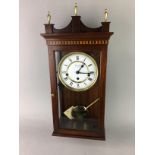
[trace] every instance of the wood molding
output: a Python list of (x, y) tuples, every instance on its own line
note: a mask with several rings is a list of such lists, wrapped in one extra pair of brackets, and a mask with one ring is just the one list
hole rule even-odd
[(54, 45), (52, 46), (57, 45), (107, 45), (108, 44), (108, 40), (60, 40), (62, 41), (58, 40), (47, 40), (47, 44), (50, 45)]

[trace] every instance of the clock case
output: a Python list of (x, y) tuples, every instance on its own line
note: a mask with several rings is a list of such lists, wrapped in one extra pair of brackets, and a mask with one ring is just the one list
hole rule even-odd
[[(53, 117), (53, 126), (54, 130), (52, 134), (54, 136), (76, 137), (80, 138), (84, 138), (105, 140), (105, 128), (104, 124), (105, 116), (105, 96), (106, 76), (107, 54), (108, 45), (110, 37), (113, 33), (109, 31), (110, 22), (101, 22), (101, 26), (96, 28), (90, 28), (84, 25), (81, 20), (81, 16), (72, 16), (72, 19), (69, 25), (62, 29), (56, 29), (53, 24), (44, 24), (45, 28), (45, 33), (41, 34), (46, 40), (47, 46), (48, 46), (49, 66), (50, 73), (52, 109)], [(84, 52), (88, 54), (94, 58), (97, 63), (99, 71), (98, 79), (95, 85), (87, 91), (77, 92), (68, 89), (62, 85), (58, 77), (57, 67), (60, 60), (63, 56), (69, 52)], [(101, 98), (90, 110), (89, 115), (89, 119), (77, 120), (70, 120), (64, 116), (63, 112), (68, 108), (72, 106), (81, 105), (87, 106), (91, 102), (97, 98)]]

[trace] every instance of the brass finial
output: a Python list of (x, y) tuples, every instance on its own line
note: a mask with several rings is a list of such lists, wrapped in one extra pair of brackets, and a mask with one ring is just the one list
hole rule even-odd
[(78, 8), (77, 3), (75, 3), (74, 10), (74, 15), (77, 16)]
[(105, 9), (104, 16), (104, 22), (107, 22), (108, 18), (108, 11), (109, 10)]
[(48, 24), (52, 23), (51, 22), (51, 12), (49, 11), (48, 10), (47, 19)]

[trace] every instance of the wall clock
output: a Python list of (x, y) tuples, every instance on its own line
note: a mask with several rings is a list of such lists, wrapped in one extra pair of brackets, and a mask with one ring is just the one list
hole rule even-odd
[(51, 86), (51, 93), (53, 120), (53, 126), (54, 130), (52, 135), (57, 136), (84, 138), (105, 140), (105, 128), (104, 124), (105, 110), (105, 94), (106, 74), (107, 54), (107, 50), (110, 36), (114, 33), (109, 31), (110, 22), (107, 21), (107, 9), (105, 15), (105, 21), (101, 22), (101, 26), (94, 28), (90, 28), (84, 25), (82, 21), (81, 22), (81, 17), (77, 15), (77, 5), (75, 8), (75, 16), (72, 16), (72, 20), (68, 26), (62, 29), (55, 29), (54, 24), (50, 24), (50, 14), (48, 14), (48, 24), (45, 24), (45, 33), (41, 34), (46, 40), (48, 48), (49, 62), (49, 66)]

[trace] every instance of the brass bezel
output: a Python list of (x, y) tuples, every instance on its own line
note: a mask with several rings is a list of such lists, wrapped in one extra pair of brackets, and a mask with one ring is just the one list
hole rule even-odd
[[(94, 58), (87, 54), (83, 52), (71, 52), (69, 53), (64, 56), (63, 56), (58, 65), (58, 75), (59, 79), (64, 86), (70, 90), (78, 92), (85, 91), (89, 89), (93, 86), (94, 86), (94, 85), (96, 82), (98, 78), (98, 67), (96, 62)], [(74, 54), (80, 54), (85, 55), (85, 56), (90, 58), (94, 64), (96, 68), (96, 78), (90, 86), (89, 84), (89, 87), (79, 89), (73, 88), (67, 85), (62, 78), (61, 74), (60, 73), (60, 69), (61, 65), (66, 58)]]

